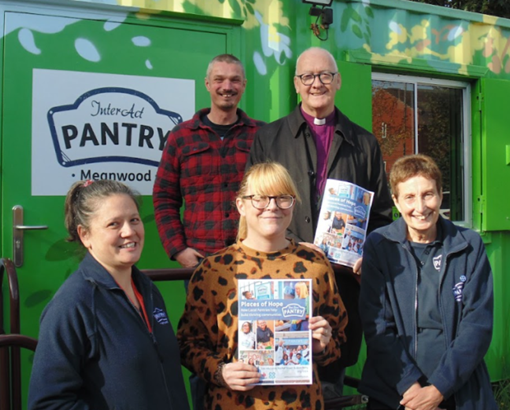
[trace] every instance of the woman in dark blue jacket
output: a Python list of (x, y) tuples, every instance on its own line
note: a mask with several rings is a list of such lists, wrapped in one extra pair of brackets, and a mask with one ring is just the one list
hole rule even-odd
[(474, 231), (456, 226), (439, 215), (442, 198), (441, 171), (430, 157), (422, 155), (413, 155), (399, 159), (392, 167), (390, 179), (394, 202), (403, 217), (388, 226), (378, 229), (369, 235), (364, 248), (360, 302), (360, 310), (367, 346), (367, 359), (363, 371), (360, 391), (370, 396), (369, 410), (401, 409), (426, 410), (446, 409), (451, 410), (489, 410), (498, 409), (493, 397), (489, 376), (483, 360), (491, 341), (493, 321), (493, 295), (491, 270), (481, 238)]
[(139, 213), (138, 203), (132, 191), (121, 182), (105, 181), (82, 181), (73, 185), (66, 198), (65, 211), (66, 225), (70, 235), (69, 240), (81, 243), (88, 251), (77, 271), (67, 279), (42, 314), (38, 346), (35, 355), (29, 391), (29, 408), (33, 409), (156, 410), (189, 409), (181, 371), (178, 345), (168, 317), (162, 296), (153, 283), (134, 266), (140, 257), (144, 242), (144, 228)]

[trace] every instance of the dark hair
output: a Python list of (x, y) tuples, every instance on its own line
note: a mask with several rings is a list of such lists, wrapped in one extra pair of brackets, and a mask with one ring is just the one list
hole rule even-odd
[(138, 194), (126, 185), (120, 182), (111, 180), (102, 180), (94, 181), (88, 180), (86, 181), (79, 181), (73, 184), (67, 194), (64, 207), (65, 219), (65, 223), (69, 236), (66, 240), (69, 242), (77, 242), (81, 244), (77, 229), (80, 224), (88, 230), (91, 216), (96, 212), (99, 202), (113, 195), (121, 194), (128, 195), (134, 202), (139, 211), (139, 199)]
[(422, 176), (428, 179), (435, 180), (438, 193), (442, 192), (442, 175), (440, 170), (435, 161), (429, 156), (421, 154), (417, 154), (413, 155), (409, 155), (398, 159), (391, 168), (390, 177), (391, 194), (398, 198), (398, 184), (416, 176)]
[(252, 324), (250, 322), (246, 321), (242, 324), (241, 328), (246, 324), (247, 324), (249, 328), (249, 332), (253, 331), (252, 330)]
[(209, 78), (212, 68), (213, 65), (218, 62), (224, 62), (230, 64), (234, 64), (238, 65), (241, 69), (242, 70), (243, 78), (244, 80), (246, 78), (245, 71), (244, 67), (242, 63), (238, 58), (231, 54), (222, 54), (213, 58), (210, 62), (207, 69), (206, 74), (206, 78)]

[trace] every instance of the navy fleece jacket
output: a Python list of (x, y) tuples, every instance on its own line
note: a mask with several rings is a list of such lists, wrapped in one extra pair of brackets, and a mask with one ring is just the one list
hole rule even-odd
[(189, 410), (181, 369), (178, 346), (161, 294), (153, 283), (135, 267), (132, 268), (132, 276), (136, 286), (143, 297), (147, 314), (153, 330), (151, 334), (140, 315), (113, 278), (91, 255), (87, 254), (77, 271), (66, 280), (42, 314), (38, 346), (36, 350), (29, 391), (29, 409), (138, 410), (142, 409), (161, 410)]
[[(398, 408), (403, 394), (414, 383), (423, 380), (424, 375), (415, 362), (417, 333), (416, 320), (416, 304), (418, 269), (406, 238), (407, 226), (401, 217), (390, 225), (376, 230), (370, 234), (364, 247), (360, 301), (360, 310), (367, 346), (367, 357), (359, 390), (392, 408)], [(438, 223), (442, 226), (444, 257), (440, 272), (440, 285), (437, 291), (445, 341), (445, 350), (436, 368), (427, 381), (432, 384), (447, 398), (454, 394), (457, 410), (497, 410), (493, 396), (488, 373), (483, 359), (491, 342), (493, 322), (493, 298), (492, 273), (481, 237), (474, 231), (456, 226), (451, 222), (440, 217)]]

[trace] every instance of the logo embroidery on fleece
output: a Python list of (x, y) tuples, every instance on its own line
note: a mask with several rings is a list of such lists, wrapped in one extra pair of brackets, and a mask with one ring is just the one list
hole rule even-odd
[(453, 292), (455, 299), (457, 302), (461, 302), (462, 298), (464, 285), (467, 279), (465, 275), (461, 275), (459, 279), (460, 279), (460, 282), (456, 283), (454, 287), (453, 288)]
[(169, 321), (166, 313), (164, 310), (157, 307), (155, 307), (153, 313), (153, 315), (155, 319), (159, 324), (164, 325), (169, 323)]
[(438, 271), (440, 271), (441, 267), (442, 255), (436, 256), (438, 257), (433, 258), (433, 264), (434, 268)]

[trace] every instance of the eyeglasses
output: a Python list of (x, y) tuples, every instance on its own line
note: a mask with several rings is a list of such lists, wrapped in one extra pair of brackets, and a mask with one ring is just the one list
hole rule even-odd
[(307, 74), (296, 75), (296, 77), (300, 78), (301, 82), (302, 80), (303, 85), (308, 86), (312, 85), (314, 82), (316, 77), (318, 77), (321, 83), (325, 85), (332, 83), (334, 76), (339, 73), (327, 72), (322, 72), (318, 74), (305, 73)]
[(291, 195), (268, 196), (260, 195), (249, 195), (241, 197), (244, 199), (250, 199), (252, 204), (255, 209), (261, 210), (266, 209), (269, 205), (271, 200), (274, 199), (276, 204), (278, 208), (284, 210), (288, 209), (292, 207), (295, 201), (295, 197)]

